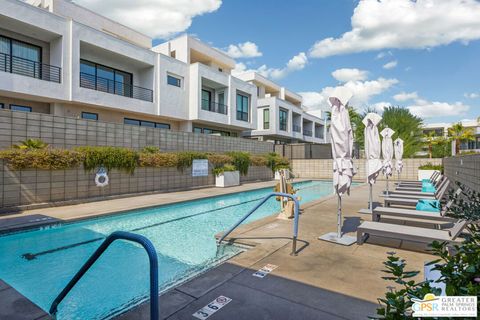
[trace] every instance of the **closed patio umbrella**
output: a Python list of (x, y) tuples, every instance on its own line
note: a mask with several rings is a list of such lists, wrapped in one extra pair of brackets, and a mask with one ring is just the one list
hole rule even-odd
[(332, 232), (321, 236), (319, 239), (333, 242), (345, 245), (350, 245), (356, 241), (356, 238), (342, 235), (342, 210), (341, 199), (343, 194), (349, 194), (352, 179), (355, 172), (352, 159), (353, 145), (353, 133), (347, 108), (347, 105), (352, 96), (352, 92), (348, 89), (344, 87), (337, 87), (329, 98), (329, 102), (332, 108), (331, 119), (331, 125), (330, 129), (333, 161), (333, 186), (336, 193), (338, 201), (337, 214), (337, 232)]
[(388, 127), (382, 130), (381, 134), (383, 138), (382, 143), (383, 166), (383, 172), (386, 177), (386, 194), (389, 195), (389, 189), (388, 176), (392, 176), (393, 170), (393, 164), (392, 162), (394, 150), (393, 149), (393, 145), (392, 136), (396, 132)]
[(365, 126), (364, 132), (366, 168), (367, 181), (369, 185), (369, 205), (368, 209), (361, 209), (359, 213), (372, 213), (373, 207), (372, 190), (378, 176), (383, 167), (381, 159), (381, 146), (379, 134), (377, 126), (382, 119), (382, 117), (375, 113), (368, 113), (362, 121)]
[(398, 177), (398, 180), (400, 180), (400, 175), (402, 171), (403, 167), (403, 160), (402, 162), (403, 154), (403, 141), (401, 138), (397, 138), (394, 142), (394, 153), (396, 161), (395, 169), (396, 169)]

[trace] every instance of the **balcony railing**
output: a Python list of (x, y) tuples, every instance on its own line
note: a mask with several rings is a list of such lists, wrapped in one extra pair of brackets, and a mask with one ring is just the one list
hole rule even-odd
[(303, 135), (308, 136), (312, 136), (312, 131), (310, 130), (304, 129), (303, 131)]
[(151, 102), (153, 102), (153, 92), (152, 90), (113, 80), (104, 78), (89, 74), (84, 73), (80, 73), (80, 87), (99, 91), (122, 96), (141, 100)]
[(217, 103), (207, 99), (202, 99), (202, 109), (208, 111), (214, 112), (226, 115), (228, 107), (225, 105), (221, 103)]
[(301, 126), (297, 125), (294, 124), (293, 127), (293, 131), (296, 132), (300, 133), (301, 131)]
[(315, 138), (323, 139), (323, 134), (319, 133), (315, 133)]
[(61, 69), (62, 68), (41, 63), (35, 61), (6, 54), (0, 52), (0, 71), (21, 75), (43, 80), (48, 81), (59, 83), (61, 82)]

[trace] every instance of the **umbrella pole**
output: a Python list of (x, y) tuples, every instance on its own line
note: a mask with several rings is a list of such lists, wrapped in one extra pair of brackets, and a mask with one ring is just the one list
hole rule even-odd
[(341, 201), (341, 197), (342, 196), (338, 195), (338, 202), (337, 207), (338, 211), (337, 212), (337, 237), (340, 238), (342, 237), (342, 210), (341, 205), (342, 207)]
[(389, 184), (388, 173), (386, 176), (386, 194), (388, 197), (389, 193)]
[(373, 187), (371, 183), (369, 183), (369, 210), (372, 211), (373, 211), (373, 200), (372, 191)]

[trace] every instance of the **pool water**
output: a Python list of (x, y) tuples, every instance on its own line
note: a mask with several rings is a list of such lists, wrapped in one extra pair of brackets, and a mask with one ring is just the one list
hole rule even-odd
[[(0, 277), (47, 312), (53, 300), (88, 258), (108, 235), (117, 230), (128, 231), (143, 235), (152, 241), (158, 254), (160, 290), (165, 290), (231, 257), (241, 251), (239, 247), (229, 246), (217, 257), (215, 234), (228, 229), (257, 204), (260, 199), (273, 191), (270, 187), (256, 190), (138, 210), (112, 216), (59, 225), (0, 236)], [(58, 319), (103, 319), (112, 317), (148, 298), (149, 278), (149, 266), (146, 252), (139, 245), (123, 241), (116, 241), (110, 247), (79, 282), (59, 306)], [(304, 203), (332, 194), (332, 181), (307, 181), (294, 184)], [(279, 203), (273, 197), (248, 219), (246, 223), (265, 217), (279, 211)]]

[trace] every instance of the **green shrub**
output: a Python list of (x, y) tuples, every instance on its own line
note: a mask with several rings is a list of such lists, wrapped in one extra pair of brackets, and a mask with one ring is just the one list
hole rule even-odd
[(270, 153), (265, 156), (267, 160), (267, 165), (273, 172), (277, 171), (281, 169), (290, 169), (290, 164), (288, 159), (281, 156), (276, 153), (271, 152), (273, 153)]
[(31, 139), (27, 139), (21, 142), (17, 145), (13, 145), (12, 147), (16, 149), (23, 149), (21, 150), (30, 149), (44, 149), (48, 147), (48, 144), (47, 144), (40, 139), (33, 139), (29, 138)]
[(143, 152), (139, 154), (139, 167), (153, 167), (157, 168), (162, 167), (177, 167), (177, 155), (173, 153), (145, 153)]
[(183, 152), (179, 152), (175, 155), (177, 155), (177, 169), (182, 172), (187, 168), (192, 166), (192, 163), (194, 159), (206, 159), (208, 158), (208, 154), (203, 152), (197, 152), (185, 151)]
[(230, 156), (225, 154), (221, 154), (211, 153), (213, 154), (208, 154), (207, 158), (208, 158), (209, 163), (215, 168), (221, 167), (227, 164), (232, 164), (233, 160), (234, 159)]
[(250, 154), (247, 152), (241, 152), (235, 151), (237, 152), (228, 152), (227, 155), (231, 156), (233, 159), (232, 164), (237, 168), (241, 175), (247, 175), (250, 164)]
[(9, 167), (14, 170), (33, 169), (60, 170), (78, 167), (78, 166), (83, 160), (83, 155), (76, 151), (60, 149), (11, 149), (0, 152), (0, 158), (4, 160)]
[(137, 165), (139, 156), (138, 153), (131, 149), (119, 147), (101, 146), (91, 147), (92, 146), (80, 147), (74, 149), (84, 155), (84, 162), (83, 162), (85, 170), (93, 170), (101, 166), (105, 167), (107, 170), (116, 169), (124, 171), (129, 173), (133, 173)]
[(253, 155), (250, 158), (251, 165), (254, 166), (267, 166), (268, 162), (266, 157), (265, 156)]
[(435, 165), (429, 162), (420, 166), (419, 167), (420, 170), (436, 170), (443, 171), (443, 166), (441, 165)]
[(144, 146), (146, 147), (142, 148), (141, 152), (144, 153), (158, 153), (160, 152), (160, 148), (155, 146)]
[(212, 169), (212, 173), (216, 176), (218, 176), (224, 173), (224, 172), (228, 172), (237, 171), (237, 168), (233, 165), (228, 165), (228, 164), (221, 167), (214, 168)]

